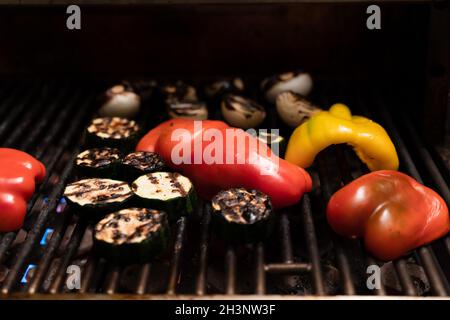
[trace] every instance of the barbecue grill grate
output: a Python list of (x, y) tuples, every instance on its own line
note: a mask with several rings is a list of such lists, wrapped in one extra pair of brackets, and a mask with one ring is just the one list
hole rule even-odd
[[(30, 202), (27, 220), (21, 232), (0, 234), (0, 280), (1, 294), (11, 297), (44, 297), (40, 294), (49, 294), (53, 297), (67, 297), (70, 292), (90, 299), (106, 293), (111, 298), (127, 297), (174, 298), (178, 295), (222, 297), (233, 295), (290, 295), (299, 298), (310, 295), (428, 295), (449, 296), (450, 236), (420, 248), (410, 255), (381, 267), (388, 273), (379, 289), (369, 291), (366, 286), (366, 266), (374, 264), (383, 265), (365, 253), (359, 241), (343, 239), (333, 234), (327, 225), (324, 216), (324, 204), (337, 188), (367, 171), (350, 151), (343, 147), (334, 147), (321, 153), (316, 165), (310, 170), (316, 187), (314, 192), (304, 196), (300, 204), (279, 213), (278, 232), (270, 242), (240, 247), (226, 246), (215, 238), (210, 227), (210, 207), (205, 203), (198, 207), (197, 219), (180, 218), (174, 227), (173, 245), (168, 255), (155, 263), (122, 267), (111, 265), (90, 253), (89, 247), (90, 227), (61, 209), (61, 195), (66, 184), (72, 177), (72, 163), (80, 148), (83, 129), (96, 108), (93, 97), (99, 92), (89, 87), (75, 88), (70, 82), (3, 84), (0, 93), (0, 141), (3, 147), (14, 147), (28, 152), (44, 162), (48, 170), (47, 179), (39, 188)], [(421, 142), (406, 116), (398, 127), (377, 93), (358, 90), (356, 95), (347, 96), (346, 84), (338, 86), (325, 83), (318, 85), (315, 91), (321, 94), (314, 99), (323, 106), (337, 100), (349, 103), (356, 112), (369, 115), (383, 124), (391, 136), (398, 150), (403, 171), (435, 188), (450, 205), (450, 190), (430, 152)], [(66, 288), (67, 267), (74, 263), (81, 267), (81, 289), (70, 290)], [(141, 125), (148, 129), (160, 120), (147, 101), (144, 105)], [(277, 127), (277, 119), (271, 110), (270, 126)], [(42, 241), (43, 233), (51, 235)]]

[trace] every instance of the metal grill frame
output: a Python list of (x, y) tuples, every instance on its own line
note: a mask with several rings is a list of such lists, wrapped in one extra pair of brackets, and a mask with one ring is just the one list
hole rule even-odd
[[(45, 163), (48, 171), (47, 179), (39, 188), (30, 202), (28, 213), (39, 211), (35, 221), (19, 251), (6, 278), (1, 285), (0, 296), (5, 298), (68, 299), (74, 298), (79, 299), (227, 299), (335, 299), (370, 296), (359, 296), (353, 280), (354, 275), (345, 243), (350, 241), (333, 235), (336, 264), (340, 273), (342, 292), (345, 296), (327, 296), (313, 217), (310, 194), (303, 197), (298, 214), (302, 221), (305, 242), (310, 261), (299, 263), (294, 261), (289, 217), (286, 212), (280, 212), (280, 242), (282, 246), (281, 263), (265, 263), (265, 249), (262, 243), (255, 244), (253, 249), (255, 266), (254, 295), (244, 295), (237, 293), (236, 286), (237, 265), (235, 248), (228, 246), (224, 260), (226, 274), (224, 294), (208, 294), (207, 285), (210, 221), (209, 207), (202, 204), (201, 230), (197, 269), (193, 294), (180, 296), (177, 291), (181, 261), (185, 245), (187, 218), (183, 217), (178, 220), (170, 263), (166, 294), (147, 294), (147, 287), (152, 275), (151, 263), (140, 266), (139, 279), (133, 294), (117, 293), (121, 267), (111, 266), (104, 270), (105, 264), (91, 255), (85, 268), (79, 293), (73, 294), (62, 293), (65, 271), (76, 252), (87, 227), (82, 221), (76, 223), (47, 294), (38, 293), (72, 217), (67, 214), (51, 237), (25, 292), (16, 292), (17, 282), (22, 274), (29, 258), (41, 236), (51, 215), (55, 212), (65, 185), (71, 177), (73, 160), (80, 150), (81, 140), (80, 134), (93, 110), (93, 92), (69, 91), (70, 84), (53, 84), (61, 89), (56, 97), (51, 97), (51, 87), (35, 84), (24, 97), (20, 95), (22, 88), (14, 85), (12, 93), (7, 87), (1, 94), (6, 98), (0, 106), (0, 115), (8, 115), (0, 125), (0, 140), (5, 147), (14, 147), (27, 151)], [(410, 149), (418, 150), (418, 156), (414, 161), (408, 148), (379, 94), (368, 92), (370, 99), (360, 94), (351, 105), (362, 113), (381, 121), (392, 138), (399, 154), (404, 171), (420, 182), (426, 176), (450, 206), (450, 190), (429, 151), (421, 142), (410, 121), (406, 120), (403, 127), (409, 136)], [(266, 274), (294, 275), (308, 272), (313, 288), (313, 295), (266, 295)], [(424, 268), (434, 296), (443, 297), (450, 295), (450, 287), (431, 245), (416, 249), (412, 257)], [(406, 267), (406, 260), (402, 258), (394, 262), (395, 270), (400, 281), (404, 297), (417, 295), (414, 285)], [(323, 166), (319, 164), (318, 173), (323, 199), (326, 203), (334, 191), (330, 185)], [(353, 179), (344, 159), (345, 155), (339, 149), (336, 154), (341, 182), (347, 183)], [(16, 238), (16, 233), (0, 234), (0, 266), (6, 257), (6, 253)], [(91, 293), (90, 288), (93, 284), (95, 271), (107, 273), (103, 294)], [(32, 125), (38, 109), (50, 100), (37, 122)], [(36, 109), (23, 113), (34, 98), (38, 98)], [(450, 235), (441, 240), (450, 256)], [(386, 290), (383, 286), (378, 290), (374, 290), (372, 294), (385, 298)], [(51, 189), (47, 203), (43, 203), (41, 191)], [(377, 263), (371, 256), (363, 255), (367, 265)], [(147, 108), (141, 119), (149, 119), (151, 109)], [(334, 98), (343, 98), (344, 92), (334, 93)], [(417, 165), (419, 161), (425, 171), (420, 174)], [(30, 134), (24, 139), (20, 139), (25, 132)], [(70, 123), (67, 129), (63, 127), (69, 119)], [(368, 105), (365, 99), (372, 101), (374, 105)], [(362, 165), (359, 174), (366, 172)], [(320, 104), (325, 105), (328, 101), (323, 99)], [(370, 114), (374, 110), (378, 110), (377, 114)]]

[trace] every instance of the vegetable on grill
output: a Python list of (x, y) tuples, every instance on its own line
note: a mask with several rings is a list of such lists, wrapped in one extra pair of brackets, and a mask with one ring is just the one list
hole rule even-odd
[(182, 118), (196, 120), (206, 120), (208, 117), (208, 110), (206, 104), (201, 102), (175, 102), (167, 104), (168, 115), (169, 113), (170, 118)]
[(105, 93), (102, 98), (103, 102), (101, 107), (99, 111), (100, 116), (105, 117), (115, 117), (133, 118), (139, 111), (141, 100), (140, 96), (134, 92), (130, 86), (126, 86), (122, 84), (120, 85), (116, 85), (108, 89)]
[(245, 129), (258, 127), (264, 120), (266, 116), (266, 112), (264, 108), (260, 105), (254, 101), (244, 97), (236, 95), (228, 94), (223, 99), (221, 105), (221, 109), (223, 116), (227, 122), (233, 126)]
[(119, 174), (121, 159), (122, 155), (118, 149), (106, 147), (101, 148), (95, 148), (86, 150), (82, 152), (76, 157), (75, 164), (77, 170), (77, 174), (81, 177), (113, 178), (117, 178)]
[(294, 128), (298, 126), (307, 120), (313, 115), (322, 110), (310, 102), (302, 96), (291, 91), (287, 91), (279, 94), (276, 99), (276, 107), (278, 114), (283, 122), (289, 126)]
[(237, 243), (244, 242), (244, 243), (261, 241), (267, 238), (273, 230), (275, 217), (271, 202), (269, 197), (261, 192), (256, 190), (249, 190), (242, 188), (232, 188), (232, 189), (221, 191), (212, 199), (212, 219), (214, 226), (221, 237), (228, 242)]
[(169, 220), (173, 221), (186, 214), (187, 215), (193, 213), (197, 200), (193, 185), (189, 179), (178, 173), (166, 172), (155, 172), (140, 177), (132, 183), (132, 189), (136, 196), (136, 200), (139, 205), (143, 207), (161, 210), (167, 212)]
[(312, 89), (313, 85), (313, 81), (310, 74), (300, 71), (295, 72), (288, 72), (281, 74), (275, 75), (271, 77), (265, 79), (261, 84), (261, 89), (265, 97), (270, 103), (274, 103), (278, 95), (283, 92), (290, 91), (294, 92), (303, 96), (307, 96)]
[[(276, 156), (266, 145), (259, 143), (256, 138), (240, 129), (228, 127), (224, 122), (207, 120), (199, 122), (183, 119), (175, 119), (165, 122), (151, 130), (142, 138), (137, 147), (141, 151), (155, 151), (163, 158), (167, 166), (191, 179), (199, 195), (209, 200), (217, 193), (222, 190), (237, 186), (259, 190), (269, 196), (275, 209), (291, 206), (299, 202), (304, 192), (309, 192), (312, 187), (312, 180), (308, 173), (303, 169)], [(214, 148), (224, 151), (214, 157), (214, 162), (206, 163), (207, 158), (201, 159), (201, 163), (195, 163), (195, 154), (204, 154)], [(220, 142), (203, 139), (202, 143), (195, 145), (196, 137), (202, 137), (210, 128), (223, 138)], [(176, 129), (182, 129), (188, 139), (178, 140), (173, 137)], [(183, 158), (189, 160), (180, 162), (172, 156), (178, 155), (183, 151)]]
[(98, 254), (112, 262), (119, 263), (142, 263), (150, 261), (165, 251), (168, 245), (170, 233), (166, 213), (161, 211), (143, 208), (128, 208), (109, 214), (96, 224), (93, 235), (94, 249)]
[(359, 116), (353, 116), (348, 107), (342, 104), (335, 104), (327, 111), (321, 111), (315, 114), (308, 120), (295, 129), (289, 140), (285, 157), (286, 160), (303, 168), (309, 167), (313, 162), (317, 154), (324, 149), (334, 144), (347, 144), (352, 146), (357, 155), (367, 166), (371, 171), (382, 170), (398, 170), (399, 162), (395, 147), (387, 133), (382, 126), (367, 118)]
[(103, 118), (99, 118), (93, 119), (90, 125), (88, 126), (86, 134), (86, 144), (90, 147), (107, 147), (116, 148), (123, 152), (132, 151), (136, 144), (139, 137), (139, 127), (135, 121), (117, 117), (105, 117)]
[(266, 144), (277, 156), (282, 157), (284, 156), (286, 145), (287, 144), (284, 138), (278, 134), (273, 132), (273, 130), (267, 131), (269, 130), (258, 130), (257, 139), (262, 142)]
[(95, 221), (102, 217), (106, 213), (124, 208), (132, 198), (133, 194), (132, 190), (126, 182), (116, 180), (95, 178), (90, 178), (77, 181), (66, 186), (64, 193), (71, 210), (89, 220)]
[(138, 178), (138, 177), (146, 174), (165, 170), (165, 164), (161, 157), (157, 153), (151, 152), (145, 152), (141, 151), (128, 154), (122, 161), (122, 173), (125, 180), (131, 182)]
[(9, 232), (19, 230), (23, 224), (27, 209), (27, 202), (33, 195), (37, 183), (42, 183), (45, 178), (46, 172), (45, 166), (35, 158), (28, 154), (18, 150), (7, 148), (0, 148), (0, 232)]
[(333, 230), (341, 235), (352, 238), (359, 237), (363, 238), (366, 249), (376, 257), (385, 261), (398, 258), (415, 248), (421, 246), (447, 234), (450, 230), (450, 218), (446, 203), (435, 191), (419, 183), (407, 175), (396, 171), (380, 170), (362, 176), (340, 189), (331, 197), (327, 206), (327, 219)]

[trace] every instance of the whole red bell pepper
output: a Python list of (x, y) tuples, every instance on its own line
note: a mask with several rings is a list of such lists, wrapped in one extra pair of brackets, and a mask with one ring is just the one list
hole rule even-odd
[(341, 235), (349, 237), (363, 237), (366, 249), (376, 257), (385, 261), (394, 259), (402, 256), (412, 249), (428, 243), (444, 235), (450, 231), (450, 220), (447, 206), (443, 199), (434, 191), (405, 174), (396, 171), (382, 170), (367, 174), (353, 181), (339, 190), (331, 197), (327, 207), (327, 215), (328, 221), (334, 231)]
[(45, 177), (46, 171), (44, 165), (30, 155), (24, 152), (18, 150), (6, 148), (0, 148), (0, 232), (8, 232), (20, 229), (23, 223), (27, 207), (27, 202), (31, 197), (35, 190), (35, 184), (42, 182)]
[[(243, 187), (251, 189), (256, 189), (270, 196), (274, 207), (279, 208), (293, 205), (299, 201), (304, 192), (310, 191), (312, 187), (311, 177), (305, 170), (278, 157), (272, 152), (269, 147), (241, 129), (233, 128), (221, 121), (213, 121), (209, 120), (201, 121), (201, 128), (193, 120), (175, 119), (162, 123), (144, 136), (137, 146), (137, 151), (154, 151), (160, 154), (168, 165), (191, 179), (198, 193), (203, 197), (209, 199), (221, 190), (236, 187)], [(177, 128), (190, 135), (183, 141), (177, 139), (176, 134)], [(217, 161), (213, 163), (209, 162), (203, 157), (200, 162), (194, 162), (209, 152)], [(213, 131), (221, 140), (206, 136)], [(178, 161), (181, 156), (189, 161)], [(212, 152), (213, 144), (218, 148)]]

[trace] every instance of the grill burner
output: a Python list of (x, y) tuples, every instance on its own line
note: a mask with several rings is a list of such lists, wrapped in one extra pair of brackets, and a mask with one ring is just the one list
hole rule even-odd
[[(0, 112), (0, 141), (3, 147), (14, 147), (28, 152), (44, 162), (48, 171), (48, 178), (39, 188), (30, 202), (28, 218), (22, 231), (0, 235), (0, 280), (1, 294), (16, 298), (41, 297), (44, 292), (55, 298), (69, 297), (65, 293), (80, 293), (87, 298), (100, 297), (93, 294), (107, 294), (110, 298), (133, 297), (143, 294), (145, 298), (176, 297), (175, 294), (193, 296), (216, 295), (241, 295), (245, 294), (270, 295), (290, 294), (297, 298), (307, 295), (368, 295), (450, 295), (450, 236), (418, 249), (408, 256), (382, 266), (383, 283), (379, 289), (370, 291), (366, 286), (366, 266), (374, 264), (383, 265), (366, 254), (360, 242), (340, 238), (329, 229), (324, 213), (324, 205), (335, 190), (368, 170), (347, 148), (341, 146), (330, 148), (321, 153), (315, 165), (310, 171), (316, 187), (314, 192), (304, 196), (302, 202), (296, 206), (279, 212), (278, 229), (270, 242), (240, 247), (226, 246), (214, 236), (210, 229), (210, 206), (203, 203), (192, 219), (180, 218), (173, 228), (173, 242), (167, 255), (154, 263), (121, 267), (108, 264), (105, 260), (99, 259), (90, 252), (92, 229), (67, 211), (56, 213), (64, 187), (72, 178), (72, 164), (80, 149), (81, 136), (96, 107), (93, 97), (101, 90), (93, 92), (92, 88), (81, 88), (73, 92), (70, 83), (32, 84), (14, 84), (2, 85)], [(313, 100), (323, 106), (338, 100), (349, 103), (355, 113), (364, 114), (383, 124), (394, 141), (401, 160), (402, 170), (418, 180), (433, 186), (450, 205), (450, 190), (430, 152), (421, 142), (407, 118), (402, 118), (401, 126), (397, 127), (377, 93), (351, 90), (360, 93), (353, 97), (346, 94), (345, 86), (338, 87), (329, 83), (319, 83), (315, 90), (322, 98)], [(74, 263), (82, 268), (81, 290), (66, 289), (67, 267)], [(141, 126), (148, 129), (161, 120), (146, 101), (142, 107)], [(276, 129), (279, 123), (274, 110), (268, 110), (268, 124)], [(42, 238), (49, 228), (54, 230), (42, 245)], [(24, 275), (30, 265), (36, 265), (35, 269)]]

